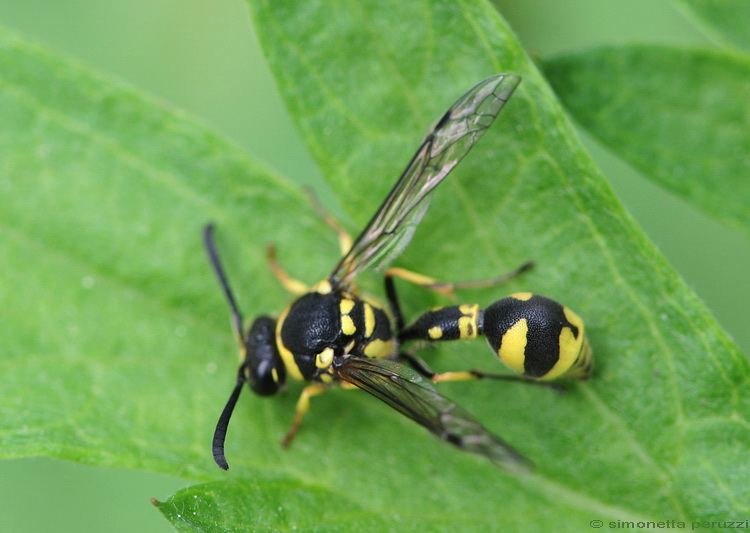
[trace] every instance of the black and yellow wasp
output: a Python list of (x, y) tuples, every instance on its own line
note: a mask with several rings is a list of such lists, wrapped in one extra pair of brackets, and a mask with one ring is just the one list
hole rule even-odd
[[(328, 215), (320, 214), (338, 231), (345, 253), (328, 277), (309, 289), (283, 272), (269, 249), (271, 268), (285, 287), (299, 296), (277, 319), (261, 315), (244, 333), (242, 317), (217, 254), (211, 224), (204, 229), (205, 247), (232, 312), (233, 328), (240, 344), (242, 361), (238, 371), (236, 385), (220, 417), (213, 438), (213, 458), (222, 469), (229, 469), (223, 449), (229, 420), (245, 382), (258, 395), (272, 395), (279, 391), (288, 376), (300, 381), (312, 382), (303, 389), (296, 407), (296, 416), (283, 442), (289, 444), (309, 408), (310, 398), (335, 385), (362, 389), (423, 426), (442, 439), (467, 452), (483, 455), (508, 471), (519, 473), (531, 470), (531, 462), (482, 425), (464, 409), (438, 393), (430, 382), (488, 377), (536, 382), (561, 377), (586, 380), (592, 368), (591, 353), (580, 317), (551, 299), (528, 293), (513, 294), (482, 309), (477, 305), (458, 305), (430, 310), (406, 327), (392, 277), (397, 276), (444, 293), (459, 287), (495, 284), (509, 276), (478, 282), (448, 284), (395, 267), (384, 275), (388, 306), (358, 294), (354, 278), (366, 268), (385, 265), (403, 250), (428, 207), (432, 191), (442, 182), (490, 126), (521, 80), (511, 73), (487, 78), (467, 92), (442, 116), (418, 149), (407, 168), (365, 229), (354, 242)], [(473, 338), (483, 334), (498, 357), (521, 375), (489, 374), (475, 370), (437, 374), (414, 354), (403, 351), (403, 344), (413, 340), (436, 341)]]

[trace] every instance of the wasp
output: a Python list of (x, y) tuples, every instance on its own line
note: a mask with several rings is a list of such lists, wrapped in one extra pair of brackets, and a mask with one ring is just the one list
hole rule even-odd
[[(488, 129), (518, 86), (520, 78), (513, 74), (500, 74), (482, 81), (457, 100), (436, 123), (381, 206), (355, 241), (325, 213), (320, 214), (339, 233), (344, 254), (328, 277), (309, 288), (291, 277), (277, 264), (272, 248), (268, 249), (271, 268), (285, 287), (298, 296), (278, 317), (259, 316), (243, 331), (243, 320), (217, 251), (212, 224), (204, 228), (204, 245), (230, 308), (233, 329), (240, 345), (241, 361), (234, 389), (218, 421), (213, 438), (213, 457), (219, 468), (228, 469), (224, 446), (229, 420), (245, 383), (261, 397), (276, 394), (289, 378), (308, 383), (301, 392), (292, 424), (282, 443), (290, 444), (310, 406), (310, 399), (336, 385), (364, 390), (447, 442), (467, 452), (483, 455), (508, 472), (521, 473), (532, 470), (532, 463), (457, 404), (437, 392), (432, 382), (476, 379), (485, 377), (542, 383), (552, 378), (588, 379), (592, 368), (591, 350), (586, 339), (584, 323), (573, 311), (551, 299), (530, 293), (517, 293), (482, 308), (478, 305), (456, 305), (430, 310), (407, 325), (403, 319), (393, 277), (399, 277), (443, 293), (462, 287), (496, 284), (529, 268), (529, 263), (508, 275), (480, 282), (446, 283), (396, 267), (385, 272), (386, 305), (358, 293), (354, 278), (368, 268), (386, 265), (403, 251), (428, 207), (432, 193)], [(441, 341), (475, 338), (483, 334), (496, 356), (519, 375), (491, 374), (476, 370), (436, 373), (414, 354), (403, 349), (411, 341)]]

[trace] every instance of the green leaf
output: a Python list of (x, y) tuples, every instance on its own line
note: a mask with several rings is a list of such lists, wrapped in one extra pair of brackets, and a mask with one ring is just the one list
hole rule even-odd
[[(0, 35), (0, 106), (3, 110), (0, 169), (3, 281), (1, 298), (8, 312), (0, 325), (4, 348), (0, 389), (7, 391), (0, 408), (3, 457), (47, 455), (103, 465), (137, 467), (199, 479), (214, 471), (209, 451), (212, 428), (232, 381), (234, 344), (227, 323), (227, 309), (201, 246), (201, 226), (213, 219), (243, 303), (252, 303), (253, 312), (276, 309), (286, 297), (266, 268), (263, 247), (271, 237), (287, 250), (298, 249), (312, 269), (324, 270), (325, 252), (335, 253), (335, 247), (315, 242), (323, 225), (307, 205), (306, 196), (195, 121), (5, 32)], [(295, 211), (295, 227), (280, 225), (279, 213)]]
[(717, 40), (724, 43), (728, 43), (746, 50), (750, 49), (750, 32), (748, 32), (748, 24), (750, 20), (750, 4), (745, 0), (675, 0), (677, 4), (684, 7), (684, 11)]
[[(345, 208), (358, 224), (364, 223), (411, 154), (426, 126), (471, 84), (497, 71), (515, 71), (526, 79), (499, 122), (436, 195), (433, 206), (399, 264), (448, 279), (480, 277), (506, 270), (531, 257), (538, 262), (537, 271), (512, 285), (550, 294), (570, 304), (587, 318), (599, 369), (590, 384), (572, 385), (566, 398), (492, 383), (455, 384), (442, 388), (489, 424), (502, 424), (502, 434), (538, 462), (538, 474), (521, 478), (503, 477), (486, 465), (421, 439), (418, 431), (403, 434), (395, 428), (410, 425), (358, 396), (331, 418), (336, 400), (318, 398), (295, 447), (321, 451), (298, 486), (272, 495), (279, 500), (258, 502), (258, 495), (274, 478), (254, 465), (248, 480), (227, 486), (221, 504), (242, 506), (243, 529), (289, 527), (288, 521), (263, 522), (271, 505), (293, 500), (308, 484), (323, 485), (339, 494), (330, 501), (388, 518), (391, 531), (426, 529), (441, 531), (516, 529), (523, 523), (541, 530), (582, 530), (592, 519), (638, 521), (715, 519), (744, 512), (747, 472), (741, 459), (748, 452), (747, 361), (627, 216), (582, 149), (552, 95), (495, 13), (483, 3), (435, 1), (417, 5), (391, 2), (366, 7), (349, 3), (330, 4), (250, 2), (254, 23), (286, 102), (313, 154)], [(486, 365), (468, 345), (445, 350), (435, 358), (442, 367)], [(216, 492), (215, 484), (175, 495), (169, 504), (187, 511)], [(436, 301), (415, 291), (407, 301), (413, 313)], [(487, 303), (509, 288), (464, 296)], [(314, 531), (318, 523), (302, 516), (293, 525)], [(379, 522), (350, 529), (379, 532), (385, 527)], [(349, 424), (350, 409), (357, 409), (357, 424)], [(325, 527), (351, 526), (344, 518)], [(229, 530), (237, 522), (216, 517)]]
[(332, 532), (346, 532), (366, 530), (386, 531), (391, 518), (362, 508), (356, 500), (322, 486), (302, 482), (298, 479), (281, 477), (268, 478), (259, 472), (260, 478), (243, 478), (197, 485), (181, 491), (166, 502), (153, 502), (157, 507), (174, 525), (178, 531), (199, 531), (206, 532), (219, 531), (252, 532), (302, 529)]
[[(443, 384), (440, 389), (538, 463), (537, 473), (523, 477), (505, 476), (488, 462), (445, 446), (408, 420), (361, 393), (338, 390), (317, 398), (291, 450), (277, 446), (292, 417), (298, 386), (270, 401), (243, 394), (226, 443), (232, 471), (219, 472), (210, 456), (210, 433), (234, 382), (233, 340), (227, 324), (227, 309), (200, 247), (200, 227), (208, 219), (216, 221), (219, 245), (246, 315), (279, 312), (289, 300), (264, 265), (264, 243), (276, 242), (282, 263), (294, 275), (311, 283), (326, 276), (337, 258), (335, 236), (312, 212), (304, 195), (193, 120), (9, 35), (0, 33), (0, 107), (5, 111), (0, 138), (3, 300), (8, 310), (0, 328), (6, 350), (0, 366), (0, 389), (11, 392), (0, 406), (0, 431), (3, 456), (50, 455), (94, 464), (144, 468), (206, 482), (180, 492), (160, 507), (180, 530), (233, 531), (266, 529), (396, 531), (581, 530), (593, 520), (723, 519), (745, 513), (748, 444), (747, 361), (625, 213), (581, 147), (555, 99), (499, 17), (486, 3), (438, 1), (414, 3), (267, 3), (250, 5), (254, 21), (288, 105), (356, 231), (382, 200), (430, 124), (470, 85), (497, 71), (517, 71), (526, 80), (492, 129), (437, 193), (431, 209), (399, 264), (446, 279), (482, 278), (535, 259), (538, 268), (504, 287), (461, 293), (462, 300), (487, 304), (507, 292), (530, 289), (563, 300), (587, 320), (598, 368), (590, 384), (571, 384), (565, 397), (535, 387), (489, 382)], [(498, 368), (483, 343), (479, 341), (423, 352), (436, 369)], [(405, 309), (408, 317), (445, 300), (404, 286)], [(381, 294), (377, 275), (361, 280)]]
[(750, 91), (750, 58), (703, 50), (687, 50), (656, 46), (630, 46), (597, 48), (544, 61), (545, 73), (566, 107), (581, 125), (604, 144), (647, 176), (728, 226), (750, 233)]

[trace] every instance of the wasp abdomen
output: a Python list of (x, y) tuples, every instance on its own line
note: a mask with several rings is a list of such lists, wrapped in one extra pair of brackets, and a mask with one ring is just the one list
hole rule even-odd
[(507, 366), (527, 376), (545, 380), (563, 377), (570, 379), (588, 379), (592, 369), (591, 351), (585, 336), (584, 322), (571, 310), (552, 299), (531, 293), (517, 293), (493, 303), (481, 313), (480, 326), (492, 349)]
[(400, 333), (399, 338), (402, 341), (421, 339), (436, 341), (466, 339), (476, 338), (479, 333), (478, 321), (480, 310), (478, 305), (459, 305), (437, 308), (423, 314), (413, 323), (407, 327)]

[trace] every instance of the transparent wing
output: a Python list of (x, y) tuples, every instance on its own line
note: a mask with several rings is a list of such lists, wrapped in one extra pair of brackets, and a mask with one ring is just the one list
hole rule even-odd
[(375, 215), (333, 271), (329, 279), (334, 287), (348, 286), (359, 272), (371, 266), (385, 264), (396, 257), (408, 243), (429, 204), (430, 194), (461, 160), (492, 123), (520, 82), (520, 77), (513, 74), (501, 74), (482, 81), (455, 102), (426, 137), (404, 172)]
[(465, 410), (450, 400), (440, 395), (432, 385), (411, 369), (390, 360), (349, 357), (335, 369), (339, 377), (374, 396), (409, 418), (417, 422), (442, 439), (465, 451), (485, 456), (502, 469), (515, 474), (529, 473), (533, 468), (533, 464), (519, 453), (484, 427)]

